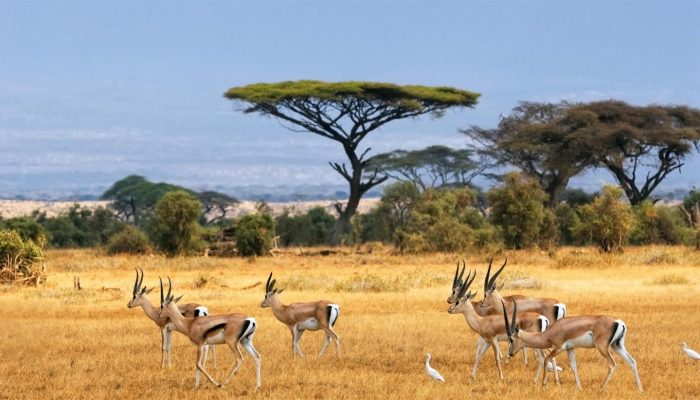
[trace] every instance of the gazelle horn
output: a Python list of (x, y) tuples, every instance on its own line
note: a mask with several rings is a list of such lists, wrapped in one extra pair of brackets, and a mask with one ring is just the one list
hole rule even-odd
[(484, 282), (484, 289), (485, 295), (487, 291), (488, 293), (489, 285), (489, 280), (491, 268), (492, 266), (493, 256), (492, 256), (489, 262), (489, 266), (488, 267), (486, 276)]
[(169, 276), (168, 277), (169, 287), (167, 297), (166, 295), (166, 300), (168, 301), (172, 300), (171, 294), (172, 286), (171, 280)]
[(142, 286), (143, 281), (144, 277), (144, 273), (142, 269), (140, 267), (139, 269), (141, 272), (141, 277), (138, 284), (138, 285), (139, 290)]
[(456, 287), (457, 287), (457, 281), (459, 273), (460, 266), (459, 264), (459, 260), (457, 260), (457, 264), (456, 269), (453, 280), (453, 288)]
[(266, 293), (269, 292), (270, 283), (272, 276), (272, 272), (270, 272), (270, 274), (268, 278), (266, 283), (265, 290)]
[(511, 335), (512, 337), (512, 333), (510, 329), (510, 325), (508, 319), (508, 315), (505, 304), (503, 300), (501, 300), (503, 311), (504, 322), (505, 322), (506, 333), (510, 339)]
[(496, 280), (501, 273), (505, 267), (507, 263), (507, 256), (504, 263), (500, 268), (493, 276), (490, 281), (488, 286), (489, 290), (493, 290), (497, 287), (495, 287)]
[(514, 299), (513, 302), (513, 311), (511, 324), (511, 328), (513, 332), (513, 333), (517, 332), (516, 318), (517, 310), (517, 303)]
[(163, 289), (163, 282), (161, 277), (159, 277), (160, 285), (160, 302), (162, 306), (164, 302)]
[(138, 271), (135, 267), (136, 276), (133, 289), (133, 295), (136, 295), (138, 288), (137, 288), (139, 277)]

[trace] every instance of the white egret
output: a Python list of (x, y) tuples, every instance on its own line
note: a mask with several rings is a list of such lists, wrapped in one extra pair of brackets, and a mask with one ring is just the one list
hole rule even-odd
[(445, 380), (441, 374), (436, 370), (431, 367), (429, 363), (431, 358), (431, 357), (430, 353), (427, 353), (427, 356), (425, 364), (425, 368), (427, 375), (436, 380), (444, 383), (446, 381)]
[(689, 357), (695, 361), (696, 360), (700, 360), (700, 354), (694, 350), (688, 347), (688, 346), (685, 342), (680, 343), (680, 344), (684, 353)]

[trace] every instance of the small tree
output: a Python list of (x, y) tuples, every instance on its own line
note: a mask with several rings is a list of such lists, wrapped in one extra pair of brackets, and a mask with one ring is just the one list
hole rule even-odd
[[(537, 181), (522, 174), (510, 173), (505, 178), (502, 186), (493, 189), (487, 193), (490, 206), (489, 218), (492, 223), (500, 228), (506, 245), (516, 249), (526, 248), (538, 244), (541, 236), (543, 223), (546, 217), (544, 204), (547, 197)], [(554, 217), (547, 222), (553, 223)]]
[(171, 255), (182, 255), (190, 251), (196, 250), (200, 244), (201, 227), (197, 221), (201, 211), (201, 205), (197, 198), (185, 191), (175, 191), (164, 194), (156, 205), (150, 228), (150, 235), (153, 242), (162, 250)]
[(249, 214), (240, 218), (237, 223), (235, 233), (236, 246), (240, 254), (244, 256), (259, 256), (268, 255), (272, 247), (272, 239), (274, 235), (274, 222), (270, 214), (264, 213), (259, 213), (255, 214)]
[(599, 248), (605, 252), (622, 251), (634, 226), (634, 216), (630, 204), (622, 199), (623, 193), (622, 189), (618, 187), (610, 185), (606, 185), (591, 204), (585, 205), (580, 208), (582, 216), (580, 230), (587, 232), (593, 242), (598, 244)]

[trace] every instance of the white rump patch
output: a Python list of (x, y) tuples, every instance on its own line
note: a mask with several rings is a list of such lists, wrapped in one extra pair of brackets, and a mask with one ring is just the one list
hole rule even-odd
[(546, 317), (542, 315), (541, 314), (538, 318), (540, 321), (540, 332), (543, 332), (547, 330), (549, 326), (549, 319)]
[(194, 309), (194, 316), (196, 317), (203, 316), (207, 316), (209, 315), (208, 308), (204, 306), (200, 306)]
[(557, 307), (557, 315), (555, 316), (556, 320), (562, 319), (562, 318), (566, 317), (567, 308), (565, 304), (561, 303), (554, 304), (556, 305), (554, 306)]
[(610, 342), (611, 345), (620, 339), (624, 334), (626, 330), (626, 325), (624, 321), (617, 319), (619, 320), (615, 320), (615, 323), (617, 323), (617, 327), (615, 332), (612, 337), (612, 339)]
[(330, 304), (327, 306), (331, 307), (331, 310), (329, 320), (329, 327), (333, 327), (339, 315), (339, 305), (337, 304)]

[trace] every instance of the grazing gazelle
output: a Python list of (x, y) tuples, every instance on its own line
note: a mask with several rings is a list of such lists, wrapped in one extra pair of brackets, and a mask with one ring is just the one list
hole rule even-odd
[(505, 301), (506, 306), (508, 311), (512, 311), (514, 300), (517, 298), (521, 312), (536, 312), (546, 317), (552, 322), (560, 319), (566, 317), (566, 305), (555, 299), (549, 298), (531, 298), (523, 296), (518, 296), (502, 297), (499, 292), (496, 286), (496, 280), (507, 264), (508, 259), (506, 258), (504, 263), (496, 273), (489, 279), (493, 258), (491, 258), (484, 283), (484, 297), (479, 304), (479, 308), (484, 312), (502, 314), (501, 301)]
[[(607, 385), (616, 369), (616, 363), (610, 352), (610, 347), (619, 354), (632, 369), (638, 389), (643, 392), (635, 359), (625, 349), (624, 343), (627, 332), (626, 324), (621, 320), (611, 316), (602, 315), (566, 317), (557, 321), (546, 331), (537, 333), (521, 331), (516, 317), (518, 305), (514, 303), (511, 323), (509, 323), (505, 303), (502, 303), (503, 315), (506, 331), (510, 340), (509, 355), (513, 356), (524, 346), (551, 350), (546, 358), (545, 363), (561, 352), (566, 350), (570, 361), (570, 366), (575, 377), (576, 387), (581, 390), (576, 364), (574, 348), (596, 348), (608, 363), (609, 371), (601, 387), (601, 391)], [(546, 385), (548, 375), (545, 370), (542, 383)], [(558, 384), (558, 377), (555, 372)]]
[(304, 303), (294, 303), (287, 305), (283, 305), (280, 295), (284, 289), (278, 290), (275, 286), (276, 280), (272, 278), (272, 273), (270, 273), (265, 288), (265, 297), (261, 304), (262, 308), (271, 307), (275, 317), (289, 328), (292, 335), (292, 344), (293, 358), (297, 353), (302, 357), (304, 356), (299, 347), (298, 343), (302, 335), (305, 330), (314, 331), (321, 329), (326, 335), (324, 344), (318, 356), (323, 355), (331, 339), (335, 342), (336, 348), (336, 355), (340, 356), (340, 337), (334, 332), (333, 327), (339, 316), (339, 305), (326, 300)]
[[(189, 318), (184, 317), (179, 311), (171, 292), (172, 284), (168, 276), (169, 286), (168, 294), (164, 297), (162, 279), (160, 283), (160, 291), (161, 301), (159, 316), (166, 317), (172, 321), (175, 330), (184, 334), (197, 346), (197, 354), (195, 380), (195, 390), (200, 384), (200, 370), (210, 382), (216, 386), (223, 387), (231, 380), (244, 361), (239, 347), (240, 343), (253, 359), (256, 367), (256, 389), (260, 387), (260, 355), (253, 345), (253, 338), (257, 325), (255, 318), (238, 313)], [(207, 355), (208, 345), (224, 344), (228, 345), (237, 360), (227, 379), (221, 383), (217, 383), (206, 370), (204, 363)]]
[[(158, 316), (158, 309), (150, 303), (146, 296), (153, 290), (153, 288), (147, 289), (144, 285), (142, 288), (142, 284), (144, 277), (143, 270), (141, 270), (141, 274), (139, 278), (139, 271), (136, 269), (136, 277), (133, 290), (133, 296), (128, 304), (128, 308), (141, 307), (149, 318), (154, 321), (161, 331), (162, 338), (161, 355), (161, 367), (165, 367), (165, 357), (167, 353), (167, 358), (168, 366), (172, 367), (171, 358), (171, 341), (173, 326), (168, 318), (162, 318)], [(189, 304), (177, 305), (179, 312), (186, 317), (196, 317), (208, 315), (208, 309), (204, 306), (194, 303), (187, 303)], [(214, 348), (212, 346), (212, 366), (216, 368), (216, 356)], [(176, 303), (181, 299), (178, 298), (173, 301)]]
[[(493, 347), (500, 379), (504, 380), (499, 353), (497, 341), (499, 336), (506, 336), (507, 340), (507, 334), (500, 315), (481, 316), (476, 312), (474, 304), (470, 301), (477, 295), (468, 290), (476, 275), (475, 270), (473, 275), (470, 273), (462, 284), (457, 296), (457, 301), (447, 310), (451, 314), (462, 313), (469, 327), (483, 339), (488, 344), (482, 347), (476, 358), (471, 375), (472, 379), (476, 376), (478, 365), (481, 358), (489, 347)], [(541, 331), (546, 329), (549, 323), (545, 317), (538, 314), (529, 312), (521, 314), (519, 324), (520, 328), (535, 331)]]
[[(457, 301), (457, 297), (462, 284), (463, 284), (463, 277), (466, 267), (465, 261), (463, 259), (461, 273), (460, 270), (459, 261), (457, 262), (457, 266), (453, 280), (452, 291), (451, 295), (447, 299), (447, 304), (453, 304)], [(499, 315), (499, 313), (491, 309), (486, 309), (478, 306), (478, 302), (472, 301), (475, 310), (480, 316), (495, 315)], [(489, 347), (490, 345), (484, 341), (480, 335), (477, 340), (476, 351), (476, 357), (480, 354), (482, 347)], [(525, 296), (520, 295), (506, 296), (505, 299), (509, 300), (525, 298)], [(508, 340), (506, 335), (498, 335), (498, 341), (504, 342)], [(528, 362), (527, 351), (523, 349), (524, 362), (527, 366)], [(497, 345), (498, 355), (502, 360), (503, 358), (500, 349)]]

